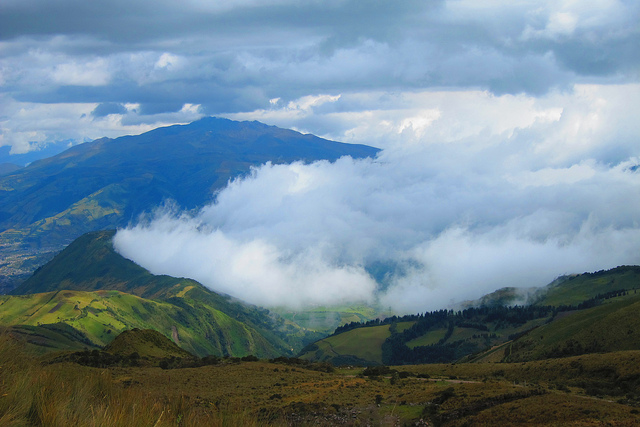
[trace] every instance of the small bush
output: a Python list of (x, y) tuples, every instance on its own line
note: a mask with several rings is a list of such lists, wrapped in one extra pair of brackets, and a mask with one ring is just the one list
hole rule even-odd
[(389, 375), (396, 371), (391, 369), (386, 366), (382, 365), (380, 366), (375, 366), (369, 367), (364, 370), (362, 374), (365, 376), (374, 376)]

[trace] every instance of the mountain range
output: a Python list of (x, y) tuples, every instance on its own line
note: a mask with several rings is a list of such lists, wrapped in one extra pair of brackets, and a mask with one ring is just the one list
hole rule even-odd
[[(259, 123), (206, 118), (190, 124), (160, 128), (140, 135), (90, 141), (0, 177), (0, 268), (13, 296), (1, 297), (0, 323), (33, 341), (38, 335), (49, 345), (63, 344), (69, 348), (106, 346), (120, 332), (131, 328), (156, 329), (195, 355), (291, 355), (302, 349), (301, 356), (309, 360), (366, 364), (455, 361), (510, 342), (507, 358), (519, 360), (604, 348), (623, 349), (636, 348), (613, 341), (588, 340), (580, 327), (570, 349), (567, 342), (551, 339), (555, 325), (572, 324), (567, 319), (608, 317), (599, 324), (617, 323), (626, 327), (628, 342), (635, 343), (635, 324), (621, 313), (634, 310), (638, 267), (623, 267), (607, 272), (563, 277), (544, 288), (521, 290), (513, 288), (501, 289), (454, 309), (374, 321), (376, 313), (367, 307), (317, 307), (304, 313), (280, 311), (276, 313), (215, 293), (193, 280), (152, 274), (113, 251), (114, 228), (123, 226), (170, 199), (184, 209), (194, 209), (214, 200), (216, 190), (260, 163), (331, 160), (347, 155), (358, 158), (377, 155), (377, 148), (339, 143)], [(535, 341), (526, 338), (552, 328)], [(527, 306), (513, 306), (527, 298)], [(333, 332), (331, 336), (315, 343), (311, 342)], [(578, 314), (589, 309), (590, 315)]]
[(212, 201), (215, 193), (233, 179), (249, 172), (251, 167), (267, 163), (289, 163), (295, 161), (335, 160), (343, 156), (359, 158), (377, 155), (378, 149), (366, 146), (340, 143), (256, 122), (240, 122), (210, 117), (188, 124), (159, 128), (137, 136), (126, 136), (114, 139), (104, 138), (74, 146), (61, 153), (0, 176), (0, 284), (6, 291), (12, 289), (61, 249), (86, 232), (122, 227), (137, 219), (141, 213), (150, 211), (167, 200), (175, 201), (181, 208), (194, 209)]

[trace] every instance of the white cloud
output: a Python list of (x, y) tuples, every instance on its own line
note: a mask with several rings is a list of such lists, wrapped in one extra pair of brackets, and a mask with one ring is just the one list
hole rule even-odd
[(160, 69), (174, 69), (181, 66), (184, 60), (178, 56), (170, 53), (164, 52), (155, 64), (155, 68)]
[(52, 79), (56, 84), (63, 85), (92, 86), (103, 86), (109, 83), (111, 76), (107, 68), (107, 62), (103, 59), (98, 59), (83, 63), (72, 62), (59, 64), (54, 67), (51, 73)]
[[(283, 252), (273, 245), (259, 238), (243, 242), (230, 238), (218, 230), (203, 231), (201, 222), (186, 218), (173, 218), (166, 216), (155, 219), (153, 227), (122, 230), (116, 235), (115, 244), (124, 256), (135, 258), (142, 264), (149, 265), (152, 272), (159, 274), (165, 273), (191, 277), (221, 292), (230, 294), (248, 301), (268, 306), (285, 306), (297, 308), (318, 304), (338, 304), (345, 300), (372, 303), (375, 284), (361, 267), (328, 265), (323, 259), (317, 248), (311, 248), (295, 253)], [(148, 244), (155, 244), (159, 251), (146, 250)]]
[[(39, 148), (39, 144), (70, 139), (83, 142), (103, 137), (116, 137), (126, 134), (139, 134), (153, 129), (157, 127), (180, 123), (188, 123), (202, 117), (199, 105), (184, 104), (180, 110), (174, 113), (159, 114), (151, 116), (145, 123), (144, 117), (138, 114), (139, 105), (133, 104), (124, 105), (128, 114), (112, 114), (102, 117), (93, 117), (91, 113), (97, 107), (97, 103), (58, 103), (46, 104), (22, 102), (17, 102), (4, 98), (0, 95), (1, 104), (0, 113), (0, 129), (1, 133), (0, 146), (5, 145), (11, 146), (11, 154), (25, 153)], [(38, 131), (33, 130), (33, 122), (38, 122)], [(135, 117), (135, 123), (126, 123), (131, 117)]]
[(525, 171), (514, 177), (507, 177), (510, 181), (523, 187), (532, 186), (549, 186), (563, 184), (573, 184), (594, 177), (597, 172), (592, 161), (580, 163), (567, 168), (546, 168), (535, 171)]
[[(161, 214), (156, 220), (119, 232), (115, 241), (120, 251), (154, 272), (191, 276), (210, 286), (257, 304), (274, 305), (280, 300), (292, 305), (336, 302), (336, 289), (342, 289), (345, 301), (372, 300), (401, 312), (436, 309), (451, 302), (477, 297), (503, 286), (542, 286), (561, 274), (597, 270), (640, 261), (640, 196), (640, 176), (633, 168), (638, 164), (639, 148), (624, 136), (634, 134), (638, 125), (632, 115), (619, 114), (622, 109), (635, 107), (637, 86), (624, 87), (578, 88), (573, 94), (552, 94), (543, 100), (519, 95), (497, 97), (482, 93), (419, 94), (414, 98), (435, 108), (432, 121), (419, 128), (409, 127), (398, 133), (408, 114), (385, 114), (384, 110), (373, 112), (368, 133), (384, 128), (377, 121), (386, 116), (386, 137), (397, 138), (374, 160), (341, 159), (333, 163), (264, 165), (244, 179), (235, 181), (217, 195), (216, 202), (191, 217)], [(590, 127), (588, 148), (577, 150), (561, 138), (576, 124), (588, 120), (596, 110), (601, 120)], [(329, 104), (339, 110), (355, 101), (347, 96)], [(200, 242), (193, 250), (184, 249), (182, 242)], [(338, 113), (332, 107), (327, 113), (333, 120)], [(618, 153), (618, 161), (611, 163), (611, 151)], [(183, 235), (174, 231), (185, 227), (191, 230)], [(171, 248), (169, 258), (158, 254)], [(375, 293), (372, 273), (378, 281)], [(593, 96), (604, 102), (592, 104)]]
[[(203, 113), (214, 115), (255, 115), (250, 119), (260, 118), (260, 109), (281, 117), (314, 117), (312, 121), (330, 123), (329, 106), (369, 95), (368, 105), (359, 111), (345, 110), (356, 118), (375, 118), (378, 110), (404, 117), (379, 118), (373, 136), (380, 130), (392, 132), (403, 126), (397, 122), (411, 118), (411, 129), (421, 128), (426, 136), (443, 120), (421, 122), (433, 107), (402, 105), (400, 97), (411, 103), (411, 94), (447, 92), (497, 94), (540, 96), (558, 90), (569, 90), (576, 84), (627, 84), (638, 81), (637, 29), (640, 7), (633, 2), (602, 0), (588, 2), (560, 1), (479, 2), (450, 0), (435, 2), (382, 0), (373, 8), (351, 0), (320, 2), (242, 0), (215, 5), (197, 0), (179, 4), (170, 1), (138, 2), (122, 8), (122, 0), (107, 0), (98, 6), (62, 0), (55, 2), (36, 0), (29, 2), (1, 2), (0, 78), (5, 96), (17, 102), (49, 104), (83, 104), (90, 103), (139, 104), (146, 116), (177, 111), (184, 104), (200, 105)], [(398, 96), (395, 107), (377, 108), (378, 95)], [(341, 135), (356, 139), (368, 126), (359, 124)], [(304, 101), (341, 95), (343, 100), (307, 105)], [(30, 131), (43, 133), (39, 121), (33, 121)], [(7, 129), (14, 134), (11, 117), (6, 119)], [(63, 139), (75, 138), (71, 129)], [(340, 134), (336, 128), (323, 134)], [(44, 133), (47, 141), (55, 136)], [(472, 114), (483, 114), (479, 107)], [(154, 121), (148, 117), (138, 121)]]
[[(496, 146), (509, 142), (508, 149), (520, 152), (527, 149), (532, 161), (538, 160), (540, 169), (548, 164), (571, 166), (582, 159), (596, 157), (609, 162), (619, 162), (635, 152), (640, 125), (633, 117), (640, 108), (640, 84), (621, 85), (575, 85), (571, 91), (555, 91), (539, 98), (523, 94), (497, 96), (485, 91), (467, 91), (373, 92), (343, 94), (318, 108), (278, 108), (226, 115), (230, 118), (243, 120), (253, 118), (269, 124), (297, 129), (336, 140), (373, 145), (379, 147), (404, 149), (449, 143), (458, 144), (471, 148), (469, 152), (460, 151), (459, 155), (473, 155), (473, 147)], [(509, 160), (518, 169), (521, 157), (515, 156)], [(605, 152), (610, 158), (604, 159)]]

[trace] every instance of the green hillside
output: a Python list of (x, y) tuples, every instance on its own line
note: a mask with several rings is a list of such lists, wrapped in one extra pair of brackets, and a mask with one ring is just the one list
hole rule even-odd
[(134, 329), (124, 331), (117, 336), (111, 343), (104, 348), (104, 351), (117, 355), (128, 356), (135, 352), (140, 358), (161, 358), (170, 357), (193, 358), (193, 355), (183, 349), (157, 331), (152, 329)]
[(117, 291), (100, 291), (90, 292), (65, 290), (52, 292), (17, 296), (0, 296), (0, 324), (10, 326), (24, 325), (37, 326), (63, 323), (73, 328), (90, 341), (92, 347), (101, 347), (110, 343), (121, 332), (132, 328), (153, 329), (172, 339), (187, 351), (203, 356), (208, 354), (241, 356), (253, 354), (263, 357), (271, 357), (282, 354), (284, 349), (276, 347), (254, 328), (232, 318), (228, 315), (205, 305), (192, 306), (185, 302), (178, 304), (157, 300), (150, 300)]
[(38, 354), (60, 351), (75, 351), (87, 349), (96, 349), (97, 347), (87, 336), (74, 328), (64, 323), (53, 323), (38, 326), (28, 325), (4, 326), (0, 326), (0, 334), (11, 337), (21, 343), (27, 352)]
[(541, 326), (515, 341), (504, 350), (505, 360), (514, 362), (580, 355), (585, 354), (640, 349), (640, 294), (634, 294), (625, 296), (610, 299), (598, 306), (587, 309), (561, 313), (553, 322)]
[(250, 354), (266, 357), (292, 354), (318, 335), (300, 328), (265, 309), (241, 303), (229, 297), (214, 293), (193, 280), (154, 275), (114, 252), (112, 244), (113, 231), (89, 233), (76, 240), (47, 264), (37, 270), (31, 278), (14, 291), (15, 297), (2, 297), (3, 313), (0, 317), (0, 324), (11, 325), (25, 324), (32, 325), (64, 322), (84, 333), (97, 345), (101, 346), (110, 342), (117, 333), (126, 329), (137, 328), (154, 329), (171, 338), (177, 332), (181, 346), (192, 353), (202, 356), (206, 354), (244, 356)]
[(398, 322), (393, 324), (354, 329), (340, 334), (333, 335), (306, 347), (301, 351), (300, 358), (317, 362), (329, 362), (336, 365), (349, 364), (364, 365), (376, 365), (384, 363), (382, 347), (385, 341), (392, 335), (392, 331), (402, 331), (411, 327), (416, 322)]
[(78, 238), (55, 257), (52, 261), (37, 269), (33, 275), (11, 293), (16, 294), (27, 294), (67, 289), (89, 291), (105, 289), (122, 291), (146, 298), (169, 298), (175, 296), (187, 287), (202, 287), (197, 282), (186, 279), (179, 279), (167, 276), (155, 276), (131, 261), (118, 254), (113, 248), (112, 241), (115, 230), (88, 233)]
[(567, 305), (575, 305), (587, 300), (606, 293), (621, 290), (635, 291), (636, 289), (640, 289), (640, 266), (621, 266), (616, 268), (609, 270), (562, 277), (552, 283), (538, 293), (539, 297), (535, 302), (536, 305), (550, 305), (554, 306)]
[(300, 354), (301, 358), (316, 361), (328, 361), (332, 363), (388, 364), (447, 363), (459, 361), (525, 361), (609, 351), (640, 350), (640, 295), (636, 289), (640, 284), (640, 266), (624, 266), (609, 270), (561, 278), (545, 288), (528, 289), (526, 293), (536, 297), (536, 303), (528, 306), (505, 306), (500, 302), (512, 301), (525, 294), (514, 288), (505, 288), (480, 299), (485, 303), (459, 310), (443, 310), (427, 313), (366, 322), (357, 322), (338, 327), (332, 336), (305, 347)]

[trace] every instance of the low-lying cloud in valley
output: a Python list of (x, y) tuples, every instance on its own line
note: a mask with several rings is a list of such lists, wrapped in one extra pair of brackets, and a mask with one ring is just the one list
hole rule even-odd
[[(215, 202), (194, 214), (168, 206), (115, 236), (117, 250), (153, 272), (194, 278), (211, 288), (259, 305), (301, 307), (309, 305), (354, 302), (377, 303), (401, 313), (436, 309), (507, 286), (542, 286), (561, 274), (583, 272), (640, 262), (640, 160), (636, 148), (638, 125), (628, 111), (638, 111), (638, 85), (616, 87), (576, 87), (572, 93), (550, 95), (543, 99), (505, 96), (463, 95), (485, 106), (476, 116), (460, 113), (474, 110), (463, 102), (447, 108), (435, 101), (423, 103), (420, 127), (392, 120), (377, 121), (380, 111), (371, 114), (367, 129), (383, 126), (388, 129), (388, 145), (376, 159), (355, 160), (345, 157), (333, 163), (267, 165), (254, 169), (251, 175), (234, 181), (216, 195)], [(317, 120), (340, 121), (354, 113), (328, 111), (325, 116), (315, 111)], [(504, 117), (482, 127), (484, 116), (503, 112)], [(274, 113), (286, 120), (291, 107)], [(341, 100), (332, 99), (331, 103), (337, 110)]]
[(75, 144), (98, 138), (140, 133), (164, 125), (191, 122), (204, 116), (257, 121), (344, 142), (368, 144), (384, 149), (377, 159), (314, 164), (265, 165), (218, 193), (213, 203), (195, 214), (168, 208), (116, 234), (118, 250), (154, 272), (193, 277), (209, 287), (261, 305), (332, 304), (345, 301), (365, 301), (409, 312), (437, 308), (505, 286), (543, 285), (559, 275), (640, 262), (639, 122), (640, 100), (640, 2), (618, 0), (489, 2), (465, 0), (398, 0), (309, 2), (300, 0), (146, 1), (5, 0), (0, 1), (0, 146), (11, 146), (10, 154), (31, 153), (62, 140)]

